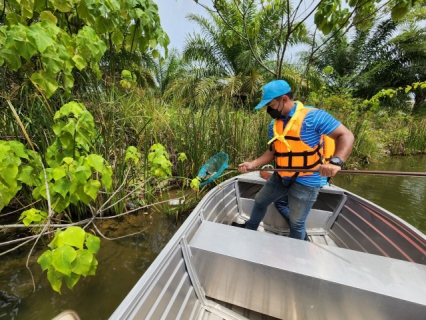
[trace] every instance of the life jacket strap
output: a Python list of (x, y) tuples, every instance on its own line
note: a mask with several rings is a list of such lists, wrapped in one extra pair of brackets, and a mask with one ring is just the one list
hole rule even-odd
[(316, 162), (310, 165), (298, 166), (293, 166), (289, 160), (289, 166), (282, 166), (276, 165), (277, 169), (311, 169), (316, 167), (317, 165), (322, 164), (322, 159), (318, 159)]
[(288, 149), (289, 150), (291, 151), (291, 147), (289, 143), (286, 140), (286, 135), (291, 128), (298, 117), (300, 113), (300, 112), (304, 107), (303, 103), (299, 102), (301, 101), (296, 101), (297, 104), (296, 109), (294, 114), (291, 118), (289, 122), (284, 129), (284, 131), (280, 136), (278, 133), (276, 128), (277, 124), (277, 120), (274, 121), (273, 130), (274, 136), (270, 141), (269, 139), (268, 144), (270, 144), (276, 140), (280, 140), (279, 141), (284, 143)]
[[(320, 151), (321, 149), (321, 145), (317, 145), (316, 149), (312, 151), (294, 152), (276, 152), (275, 155), (277, 157), (284, 157), (288, 158), (288, 165), (286, 166), (277, 166), (277, 168), (298, 169), (310, 169), (315, 167), (319, 164), (323, 164), (323, 157)], [(294, 157), (303, 157), (303, 165), (301, 166), (293, 166), (292, 162)], [(314, 155), (316, 154), (318, 155), (318, 159), (315, 163), (308, 165), (308, 157)]]

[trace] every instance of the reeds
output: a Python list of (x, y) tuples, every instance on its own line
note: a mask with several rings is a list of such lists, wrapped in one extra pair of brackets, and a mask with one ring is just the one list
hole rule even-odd
[[(184, 189), (187, 180), (195, 177), (201, 167), (210, 157), (219, 152), (227, 152), (230, 160), (229, 166), (234, 167), (242, 162), (252, 160), (261, 155), (267, 148), (267, 137), (270, 118), (264, 111), (256, 112), (236, 108), (230, 103), (211, 103), (203, 109), (184, 108), (178, 101), (167, 102), (152, 92), (123, 92), (112, 87), (84, 94), (79, 99), (93, 115), (99, 134), (93, 147), (95, 152), (102, 155), (111, 164), (114, 171), (114, 187), (121, 185), (126, 177), (125, 187), (115, 197), (119, 200), (137, 185), (139, 191), (123, 203), (119, 202), (111, 209), (111, 213), (120, 213), (126, 210), (126, 202), (132, 202), (148, 205), (158, 202), (162, 197), (159, 193), (158, 183), (151, 177), (147, 158), (149, 148), (155, 143), (161, 143), (166, 149), (174, 166), (173, 175), (179, 186)], [(383, 126), (378, 118), (361, 117), (359, 112), (348, 114), (347, 109), (343, 114), (334, 112), (336, 117), (354, 133), (356, 139), (349, 165), (354, 166), (361, 162), (366, 162), (382, 153), (383, 145), (390, 144), (392, 153), (413, 153), (424, 152), (426, 148), (426, 120), (411, 122), (408, 125), (402, 121), (394, 121), (392, 126), (382, 127), (384, 133), (378, 134), (378, 127)], [(40, 95), (23, 96), (19, 103), (15, 103), (16, 109), (26, 129), (40, 154), (44, 154), (53, 137), (51, 130), (53, 119), (52, 113), (59, 109), (62, 104), (68, 102), (58, 99), (48, 104)], [(2, 114), (0, 120), (0, 136), (4, 139), (21, 139), (22, 135), (8, 108), (1, 108)], [(141, 161), (126, 176), (126, 167), (124, 163), (125, 151), (129, 145), (136, 146), (142, 155)], [(186, 153), (187, 160), (181, 162), (177, 160), (179, 153)], [(83, 209), (72, 208), (80, 217), (85, 214)], [(184, 205), (170, 210), (181, 212)]]
[(407, 123), (401, 124), (401, 127), (395, 129), (394, 133), (390, 142), (390, 148), (391, 154), (398, 155), (410, 155), (422, 153), (424, 154), (426, 151), (426, 120), (422, 120), (417, 122), (412, 121)]

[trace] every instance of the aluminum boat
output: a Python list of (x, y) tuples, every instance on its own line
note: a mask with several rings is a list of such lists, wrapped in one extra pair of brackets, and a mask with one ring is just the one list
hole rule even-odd
[(249, 217), (255, 196), (265, 182), (253, 172), (227, 180), (213, 188), (202, 200), (109, 319), (198, 319), (202, 320), (239, 319), (376, 319), (426, 319), (426, 236), (411, 225), (384, 209), (350, 192), (332, 185), (322, 188), (307, 220), (307, 231), (310, 242), (288, 238), (289, 227), (273, 205), (269, 206), (266, 216), (257, 232), (230, 226), (233, 221), (243, 222)]

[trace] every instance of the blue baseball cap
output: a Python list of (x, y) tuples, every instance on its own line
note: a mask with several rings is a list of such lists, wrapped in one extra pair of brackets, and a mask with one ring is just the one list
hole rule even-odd
[(275, 80), (266, 84), (263, 88), (263, 93), (261, 102), (253, 109), (257, 110), (263, 107), (275, 98), (288, 93), (291, 91), (290, 85), (284, 80)]

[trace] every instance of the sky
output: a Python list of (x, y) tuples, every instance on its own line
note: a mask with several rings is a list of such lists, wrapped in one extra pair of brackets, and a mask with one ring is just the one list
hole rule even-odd
[[(170, 41), (169, 50), (176, 47), (180, 52), (184, 45), (187, 34), (197, 31), (197, 25), (194, 23), (187, 20), (186, 17), (189, 13), (199, 14), (207, 17), (205, 10), (193, 0), (154, 0), (158, 6), (162, 29), (168, 34)], [(298, 52), (305, 48), (302, 46), (296, 46), (288, 51), (287, 59), (291, 59), (296, 57)], [(209, 0), (199, 0), (199, 2), (211, 7), (212, 2)], [(310, 5), (318, 0), (311, 0), (306, 2)], [(313, 19), (308, 19), (308, 25), (313, 23)]]
[(186, 36), (189, 33), (196, 31), (196, 24), (188, 21), (185, 17), (190, 13), (205, 15), (205, 11), (202, 7), (198, 5), (192, 0), (154, 0), (157, 4), (159, 8), (159, 13), (162, 27), (169, 37), (170, 41), (169, 49), (174, 48), (181, 50), (185, 42)]

